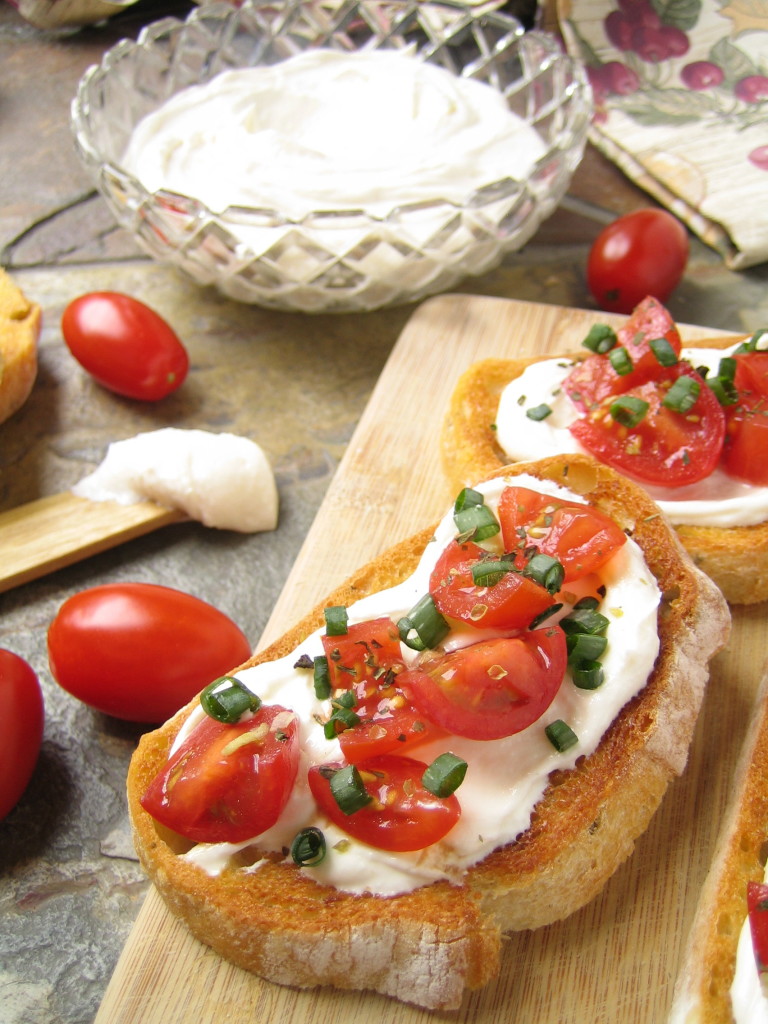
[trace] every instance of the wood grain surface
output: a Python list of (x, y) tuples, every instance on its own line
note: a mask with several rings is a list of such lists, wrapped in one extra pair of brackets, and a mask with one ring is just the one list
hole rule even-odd
[[(499, 981), (469, 996), (455, 1013), (431, 1013), (369, 993), (341, 993), (327, 990), (299, 991), (275, 986), (228, 964), (196, 940), (169, 914), (154, 890), (150, 890), (103, 1000), (96, 1024), (269, 1024), (352, 1024), (364, 1019), (389, 1024), (425, 1024), (429, 1021), (532, 1024), (660, 1024), (666, 1016), (681, 954), (727, 800), (731, 778), (763, 664), (764, 607), (736, 610), (731, 643), (714, 661), (706, 698), (685, 775), (672, 784), (662, 805), (629, 861), (617, 872), (597, 899), (569, 919), (542, 929), (508, 937)], [(577, 310), (498, 299), (455, 295), (430, 299), (415, 311), (393, 350), (267, 626), (262, 644), (278, 635), (353, 570), (394, 541), (437, 518), (452, 500), (437, 459), (440, 425), (457, 376), (476, 359), (492, 355), (527, 355), (575, 350), (592, 322), (619, 322), (619, 318)], [(691, 340), (716, 334), (704, 328), (685, 327), (682, 334)]]

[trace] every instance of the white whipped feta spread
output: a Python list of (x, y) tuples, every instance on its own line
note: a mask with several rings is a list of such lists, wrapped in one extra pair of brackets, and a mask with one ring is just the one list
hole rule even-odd
[(209, 527), (248, 533), (275, 529), (278, 516), (278, 494), (273, 474), (266, 455), (259, 445), (247, 438), (227, 433), (215, 433), (194, 429), (165, 428), (139, 434), (131, 438), (111, 443), (104, 459), (95, 471), (78, 482), (72, 489), (74, 494), (95, 501), (112, 501), (127, 505), (146, 500), (180, 510)]
[[(457, 77), (441, 67), (392, 51), (349, 53), (321, 49), (306, 51), (274, 65), (224, 71), (209, 82), (186, 88), (142, 120), (135, 129), (124, 156), (124, 166), (150, 191), (165, 189), (198, 199), (218, 214), (233, 206), (271, 208), (296, 221), (317, 210), (360, 209), (380, 218), (402, 204), (441, 199), (461, 203), (478, 188), (507, 177), (524, 180), (546, 149), (537, 131), (512, 112), (501, 94), (485, 83)], [(232, 228), (257, 254), (275, 243), (274, 230), (237, 226)], [(433, 231), (427, 210), (424, 216), (426, 237)], [(339, 225), (340, 241), (350, 244), (343, 224)]]
[[(768, 1024), (768, 1000), (763, 993), (756, 962), (748, 916), (743, 923), (738, 943), (735, 972), (730, 991), (731, 1003), (735, 1024)], [(768, 873), (764, 879), (768, 881)]]
[[(580, 414), (561, 386), (573, 368), (567, 360), (553, 358), (533, 364), (505, 387), (500, 400), (496, 422), (498, 444), (512, 461), (537, 460), (551, 455), (586, 451), (567, 429)], [(698, 483), (672, 488), (642, 484), (673, 524), (726, 527), (754, 525), (768, 520), (768, 489), (737, 480), (718, 467), (712, 474)], [(721, 350), (688, 348), (682, 350), (681, 357), (696, 366), (708, 366), (715, 374), (721, 358), (730, 354), (734, 349)], [(526, 410), (542, 404), (548, 405), (553, 412), (544, 419), (536, 421), (526, 416)]]
[[(276, 703), (294, 711), (300, 722), (301, 761), (295, 788), (278, 823), (258, 838), (258, 848), (277, 851), (289, 847), (299, 829), (316, 824), (325, 834), (328, 852), (319, 866), (302, 868), (310, 877), (345, 891), (394, 895), (443, 878), (459, 880), (464, 870), (527, 829), (534, 806), (543, 795), (552, 770), (572, 768), (578, 758), (593, 751), (621, 708), (644, 687), (658, 654), (657, 610), (661, 595), (637, 543), (629, 539), (599, 573), (607, 591), (600, 610), (609, 618), (608, 645), (602, 659), (606, 679), (598, 690), (577, 689), (568, 674), (551, 706), (539, 720), (516, 735), (489, 742), (452, 736), (415, 747), (412, 756), (428, 764), (447, 749), (468, 762), (466, 778), (456, 793), (462, 809), (461, 818), (443, 840), (422, 852), (389, 853), (358, 842), (325, 820), (315, 805), (305, 777), (310, 764), (344, 760), (337, 740), (327, 740), (315, 716), (327, 720), (331, 704), (315, 698), (311, 672), (294, 669), (299, 654), (322, 655), (321, 629), (286, 657), (238, 673), (238, 678), (267, 704)], [(428, 591), (430, 574), (442, 550), (456, 535), (452, 512), (445, 516), (413, 575), (398, 586), (362, 599), (348, 608), (349, 624), (386, 615), (397, 621)], [(211, 874), (221, 873), (233, 853), (250, 845), (249, 841), (237, 844), (199, 844), (184, 856)], [(523, 475), (478, 486), (493, 510), (507, 481), (579, 502), (580, 498), (552, 483)], [(577, 745), (560, 754), (545, 736), (544, 726), (558, 719), (566, 721), (580, 738)], [(479, 632), (468, 629), (448, 637), (447, 648), (481, 638)], [(204, 714), (199, 707), (190, 716), (175, 740), (174, 751)], [(402, 645), (403, 657), (410, 664), (417, 653)], [(344, 851), (333, 847), (343, 839)]]

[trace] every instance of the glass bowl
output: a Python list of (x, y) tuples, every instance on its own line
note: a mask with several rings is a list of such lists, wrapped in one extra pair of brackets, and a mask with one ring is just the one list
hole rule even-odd
[[(218, 2), (196, 8), (184, 21), (168, 17), (145, 27), (137, 41), (122, 40), (84, 74), (72, 104), (72, 126), (77, 152), (120, 225), (135, 235), (142, 248), (156, 260), (176, 266), (201, 285), (213, 285), (231, 299), (280, 310), (311, 312), (363, 311), (416, 300), (450, 288), (466, 277), (492, 270), (507, 253), (521, 248), (559, 203), (582, 156), (592, 109), (591, 93), (583, 67), (564, 53), (555, 38), (535, 29), (527, 33), (514, 18), (454, 2), (423, 3), (412, 0), (291, 0), (268, 3), (246, 0), (240, 7)], [(488, 183), (456, 203), (438, 194), (428, 201), (396, 203), (389, 210), (320, 209), (294, 220), (278, 209), (233, 207), (216, 212), (194, 197), (164, 190), (148, 191), (121, 163), (136, 123), (182, 89), (206, 81), (225, 70), (277, 62), (317, 46), (350, 52), (383, 48), (400, 50), (413, 59), (435, 62), (453, 74), (481, 81), (503, 94), (510, 109), (537, 130), (545, 149), (525, 181), (507, 177)]]

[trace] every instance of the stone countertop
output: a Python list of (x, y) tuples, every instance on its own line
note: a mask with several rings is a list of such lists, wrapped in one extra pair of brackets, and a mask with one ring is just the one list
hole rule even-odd
[[(93, 712), (62, 691), (49, 675), (45, 631), (67, 596), (101, 582), (137, 580), (161, 583), (198, 595), (231, 616), (255, 644), (382, 367), (413, 306), (357, 315), (301, 316), (239, 305), (151, 263), (113, 222), (79, 165), (69, 134), (68, 109), (80, 75), (118, 38), (135, 35), (143, 23), (167, 13), (185, 14), (190, 4), (142, 2), (100, 25), (74, 33), (46, 33), (26, 25), (11, 6), (0, 3), (0, 123), (3, 135), (0, 150), (0, 262), (43, 311), (39, 378), (24, 408), (0, 427), (0, 510), (66, 489), (99, 462), (109, 441), (166, 425), (230, 431), (255, 438), (266, 451), (274, 467), (281, 498), (280, 524), (274, 533), (244, 536), (208, 530), (194, 523), (177, 524), (0, 595), (0, 644), (26, 658), (39, 674), (46, 702), (45, 736), (37, 769), (19, 805), (0, 825), (0, 1024), (81, 1024), (91, 1021), (147, 888), (133, 853), (125, 811), (124, 780), (128, 761), (142, 729)], [(59, 324), (65, 304), (81, 293), (105, 289), (124, 291), (146, 301), (168, 319), (189, 349), (192, 369), (182, 390), (151, 406), (118, 398), (95, 384), (72, 359), (61, 340)], [(583, 278), (589, 244), (606, 221), (650, 201), (598, 153), (589, 148), (562, 206), (521, 252), (507, 258), (500, 268), (456, 290), (593, 309)], [(693, 239), (689, 270), (668, 306), (679, 320), (746, 332), (768, 324), (767, 268), (729, 272), (716, 254)]]

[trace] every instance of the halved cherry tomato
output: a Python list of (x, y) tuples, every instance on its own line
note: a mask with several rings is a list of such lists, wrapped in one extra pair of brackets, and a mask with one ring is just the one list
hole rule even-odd
[(662, 209), (648, 208), (635, 211), (618, 218), (601, 231), (591, 248), (587, 264), (587, 281), (589, 288), (600, 307), (604, 310), (628, 314), (645, 295), (652, 295), (664, 303), (682, 279), (688, 259), (689, 243), (686, 229), (673, 215)]
[(565, 572), (564, 582), (570, 582), (596, 571), (626, 542), (626, 535), (610, 517), (592, 506), (557, 499), (526, 488), (511, 486), (502, 491), (498, 507), (498, 513), (505, 550), (512, 551), (533, 547), (561, 562)]
[(17, 804), (28, 784), (38, 759), (44, 727), (44, 705), (42, 693), (36, 674), (26, 661), (11, 651), (0, 649), (0, 698), (3, 710), (0, 720), (0, 820), (6, 817)]
[(460, 543), (452, 540), (441, 555), (430, 577), (430, 592), (437, 607), (441, 614), (477, 628), (509, 630), (527, 627), (539, 614), (554, 603), (554, 598), (544, 587), (516, 571), (505, 572), (493, 585), (481, 586), (474, 583), (471, 566), (480, 564), (488, 559), (488, 553), (474, 542)]
[(678, 329), (671, 316), (661, 303), (652, 297), (646, 297), (637, 305), (628, 321), (616, 331), (617, 344), (614, 350), (625, 349), (633, 368), (623, 375), (616, 371), (608, 354), (595, 354), (576, 364), (562, 386), (578, 409), (588, 412), (609, 396), (625, 392), (651, 379), (656, 379), (663, 369), (649, 344), (652, 340), (665, 339), (677, 357), (681, 354), (682, 342)]
[(296, 778), (299, 761), (299, 741), (297, 720), (293, 713), (277, 705), (263, 705), (254, 716), (231, 726), (206, 717), (195, 727), (152, 782), (141, 800), (142, 807), (157, 821), (194, 842), (240, 842), (259, 835), (275, 824), (288, 800)]
[(739, 393), (739, 401), (726, 409), (726, 433), (722, 456), (722, 465), (726, 472), (735, 477), (755, 485), (768, 486), (768, 460), (765, 455), (768, 450), (768, 352), (751, 352), (737, 355), (734, 384)]
[(309, 769), (308, 778), (310, 789), (321, 810), (340, 828), (355, 838), (374, 847), (391, 851), (413, 851), (423, 849), (441, 840), (458, 821), (461, 813), (459, 802), (455, 795), (442, 798), (436, 796), (424, 787), (421, 780), (427, 765), (415, 759), (391, 755), (384, 755), (362, 762), (357, 766), (366, 790), (373, 800), (365, 806), (351, 814), (344, 814), (331, 791), (329, 775), (344, 766), (340, 764), (314, 766)]
[(62, 320), (62, 331), (65, 342), (76, 360), (103, 386), (119, 394), (140, 400), (155, 401), (165, 397), (182, 385), (188, 373), (189, 359), (186, 350), (174, 331), (154, 310), (130, 296), (114, 292), (95, 292), (78, 297), (66, 307)]
[(159, 585), (140, 583), (118, 583), (102, 585), (77, 593), (64, 602), (48, 630), (48, 652), (51, 671), (59, 684), (76, 698), (106, 714), (128, 720), (153, 723), (169, 718), (209, 683), (247, 660), (252, 650), (246, 637), (234, 622), (211, 605), (191, 595)]
[(456, 735), (479, 740), (497, 739), (520, 732), (539, 719), (552, 702), (562, 682), (567, 662), (566, 636), (559, 626), (549, 626), (522, 633), (516, 637), (485, 640), (446, 654), (431, 652), (422, 659), (418, 667), (403, 674), (402, 685), (410, 691), (415, 706), (433, 723)]
[(747, 897), (748, 915), (751, 936), (757, 969), (759, 974), (765, 976), (768, 972), (768, 884), (749, 880), (747, 884)]
[(360, 722), (339, 731), (338, 737), (342, 752), (348, 762), (353, 763), (396, 749), (401, 750), (433, 738), (440, 732), (424, 719), (398, 684), (399, 676), (404, 667), (397, 628), (391, 619), (384, 617), (350, 625), (346, 634), (322, 637), (323, 648), (328, 659), (331, 686), (335, 690), (349, 690), (354, 692), (356, 702), (353, 710)]
[[(679, 363), (667, 370), (662, 381), (645, 383), (624, 395), (648, 404), (648, 410), (635, 426), (626, 426), (612, 416), (610, 410), (613, 399), (606, 399), (598, 409), (571, 424), (570, 431), (585, 449), (605, 463), (643, 482), (667, 486), (677, 486), (696, 482), (708, 476), (718, 464), (725, 434), (725, 418), (723, 410), (714, 394), (687, 364)], [(684, 376), (691, 377), (700, 384), (698, 399), (693, 407), (685, 413), (664, 407), (663, 400), (673, 382)]]

